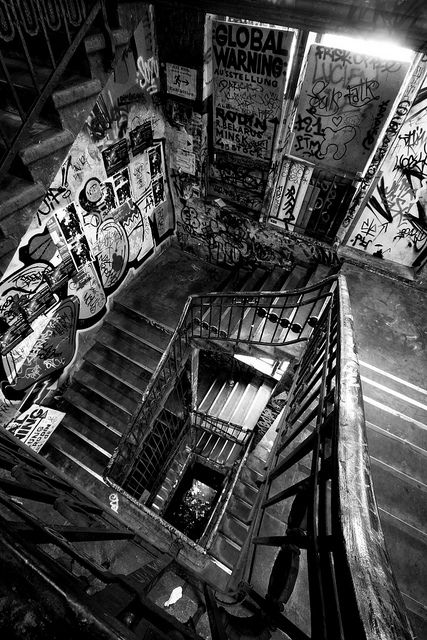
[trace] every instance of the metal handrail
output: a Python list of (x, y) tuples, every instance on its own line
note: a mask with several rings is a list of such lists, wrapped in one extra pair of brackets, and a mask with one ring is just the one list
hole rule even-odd
[[(127, 484), (150, 432), (167, 396), (190, 354), (191, 346), (202, 340), (205, 345), (210, 341), (223, 343), (282, 346), (307, 341), (316, 324), (318, 315), (330, 298), (330, 291), (335, 285), (336, 278), (329, 277), (316, 284), (297, 290), (278, 291), (215, 293), (202, 296), (189, 296), (171, 339), (156, 368), (128, 425), (104, 472), (104, 479), (117, 487)], [(204, 330), (207, 316), (211, 322), (215, 313), (228, 329), (221, 331)], [(271, 328), (267, 323), (266, 316), (257, 313), (267, 307), (274, 310), (275, 317), (282, 321), (282, 325), (274, 320)], [(258, 336), (254, 329), (255, 325), (259, 331)], [(265, 337), (269, 330), (269, 340)], [(245, 332), (248, 327), (249, 337)]]
[(193, 411), (192, 414), (194, 419), (193, 426), (201, 430), (219, 435), (243, 446), (246, 444), (252, 432), (237, 424), (225, 421), (219, 418), (200, 411)]
[[(332, 303), (325, 311), (308, 343), (295, 377), (254, 512), (256, 513), (241, 562), (233, 578), (234, 586), (241, 580), (241, 587), (269, 618), (293, 640), (316, 638), (325, 640), (330, 638), (411, 639), (412, 635), (402, 598), (393, 575), (382, 532), (370, 472), (361, 388), (351, 312), (345, 278), (339, 275)], [(300, 619), (286, 609), (287, 604), (297, 582), (300, 552), (306, 553), (306, 577), (309, 587), (308, 600), (299, 602)], [(264, 535), (264, 526), (272, 531), (267, 519), (282, 513), (280, 535)], [(260, 581), (261, 569), (266, 563), (265, 548), (270, 548), (271, 574)], [(311, 617), (311, 625), (304, 625), (304, 620)]]
[[(11, 135), (5, 130), (0, 130), (1, 157), (0, 162), (0, 180), (5, 176), (33, 125), (83, 40), (96, 19), (101, 16), (102, 29), (105, 33), (107, 46), (112, 61), (115, 46), (108, 20), (105, 0), (58, 0), (54, 3), (43, 0), (0, 0), (0, 66), (5, 84), (2, 90), (4, 96), (8, 96), (11, 118), (14, 122)], [(24, 94), (16, 79), (17, 71), (27, 77)], [(36, 66), (35, 61), (42, 50), (44, 53), (42, 62), (43, 68)]]

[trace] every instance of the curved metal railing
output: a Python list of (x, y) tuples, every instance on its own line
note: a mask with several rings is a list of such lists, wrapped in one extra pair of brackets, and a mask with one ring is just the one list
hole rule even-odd
[[(232, 345), (233, 351), (244, 345), (281, 349), (297, 343), (305, 344), (263, 484), (254, 511), (255, 515), (239, 564), (234, 570), (231, 584), (240, 585), (272, 624), (283, 630), (292, 640), (365, 638), (410, 639), (412, 635), (400, 594), (395, 582), (383, 538), (371, 480), (365, 430), (363, 404), (349, 300), (344, 276), (334, 276), (304, 289), (280, 292), (219, 293), (189, 297), (174, 334), (145, 392), (140, 405), (106, 472), (105, 479), (117, 488), (128, 486), (155, 418), (161, 409), (164, 396), (182, 371), (194, 345), (199, 347), (210, 343)], [(191, 402), (184, 411), (189, 415)]]

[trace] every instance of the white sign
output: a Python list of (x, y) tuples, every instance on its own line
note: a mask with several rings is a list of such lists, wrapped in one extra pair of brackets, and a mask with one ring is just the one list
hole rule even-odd
[(193, 69), (174, 64), (168, 63), (166, 64), (167, 86), (167, 93), (185, 98), (191, 100), (196, 100), (196, 77), (197, 73), (195, 69)]
[(35, 404), (33, 404), (30, 408), (23, 412), (5, 427), (8, 431), (36, 452), (38, 453), (49, 438), (55, 429), (64, 417), (65, 413)]

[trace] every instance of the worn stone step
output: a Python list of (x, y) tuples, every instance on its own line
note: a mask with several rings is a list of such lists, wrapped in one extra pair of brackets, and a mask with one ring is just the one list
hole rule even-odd
[[(398, 412), (409, 417), (409, 418), (422, 424), (427, 428), (427, 407), (425, 402), (420, 402), (408, 396), (407, 398), (401, 397), (395, 394), (391, 388), (388, 392), (386, 386), (381, 383), (371, 379), (371, 377), (363, 376), (362, 381), (362, 385), (363, 395), (368, 397), (376, 402), (390, 407), (393, 411)], [(403, 396), (407, 394), (400, 394)]]
[(230, 512), (226, 511), (221, 521), (219, 528), (223, 535), (241, 547), (245, 541), (249, 527), (241, 521), (235, 518)]
[(93, 443), (80, 437), (75, 433), (63, 427), (59, 426), (54, 432), (49, 440), (50, 444), (58, 448), (62, 451), (66, 451), (88, 469), (98, 476), (102, 477), (103, 472), (108, 463), (110, 456), (106, 451), (101, 451), (99, 447), (93, 446)]
[(388, 551), (390, 555), (393, 569), (399, 587), (402, 593), (406, 594), (420, 603), (425, 607), (427, 606), (427, 584), (425, 578), (427, 571), (427, 536), (423, 533), (412, 529), (380, 508), (381, 522)]
[(98, 374), (96, 369), (88, 363), (76, 372), (73, 378), (73, 385), (77, 384), (80, 390), (84, 387), (104, 399), (106, 408), (111, 412), (120, 416), (126, 414), (131, 415), (135, 410), (137, 401), (139, 397), (137, 393), (133, 391), (131, 396), (131, 389), (127, 390), (124, 384), (117, 382), (112, 378), (113, 385), (110, 386), (109, 381), (104, 379), (104, 377)]
[(382, 401), (378, 401), (371, 397), (366, 390), (363, 396), (366, 420), (371, 423), (379, 426), (384, 430), (389, 432), (427, 451), (427, 430), (424, 424), (406, 414), (399, 412), (382, 397)]
[(235, 543), (221, 532), (218, 532), (209, 550), (210, 555), (219, 560), (223, 564), (231, 570), (237, 563), (240, 553), (240, 546)]
[[(21, 143), (18, 155), (11, 166), (11, 172), (23, 178), (41, 182), (45, 187), (49, 187), (62, 161), (74, 140), (74, 136), (70, 131), (61, 129), (53, 126), (49, 123), (37, 120), (30, 128)], [(2, 135), (10, 142), (18, 132), (22, 123), (20, 116), (9, 111), (0, 110), (0, 119), (2, 127)]]
[(367, 430), (368, 446), (370, 455), (423, 483), (427, 485), (427, 451), (389, 432), (382, 428), (367, 421)]
[(374, 485), (375, 492), (379, 506), (404, 521), (420, 530), (427, 532), (427, 486), (411, 477), (404, 474), (372, 457), (371, 458), (371, 473)]
[(257, 487), (251, 485), (246, 483), (241, 480), (243, 474), (241, 474), (233, 490), (233, 494), (252, 507), (256, 500), (259, 491)]
[(238, 520), (245, 524), (249, 524), (251, 520), (252, 514), (252, 506), (245, 501), (233, 494), (230, 499), (227, 507), (227, 511), (231, 514)]
[(107, 402), (105, 398), (99, 395), (85, 386), (82, 386), (75, 383), (72, 388), (67, 389), (63, 395), (64, 399), (103, 424), (118, 433), (124, 433), (131, 415), (125, 412), (117, 406)]
[(108, 346), (97, 342), (85, 355), (85, 360), (98, 367), (108, 372), (116, 378), (130, 387), (139, 393), (143, 393), (153, 373), (142, 366), (136, 364)]
[(61, 422), (56, 431), (63, 429), (71, 432), (77, 437), (99, 450), (104, 457), (109, 458), (112, 454), (119, 441), (119, 436), (109, 429), (72, 405), (65, 403), (64, 409), (67, 413)]
[(113, 325), (121, 329), (125, 332), (141, 340), (163, 354), (169, 343), (173, 334), (159, 327), (150, 323), (149, 319), (132, 309), (125, 306), (125, 301), (115, 301), (113, 310), (108, 315), (108, 322)]
[(96, 497), (102, 499), (105, 504), (109, 506), (107, 495), (111, 492), (111, 488), (107, 487), (102, 477), (89, 467), (85, 465), (72, 453), (59, 442), (54, 445), (49, 441), (43, 449), (43, 455), (56, 467), (71, 478), (73, 481), (82, 486), (89, 492)]
[(117, 403), (132, 414), (135, 410), (138, 402), (142, 396), (142, 391), (139, 392), (106, 371), (105, 369), (93, 364), (89, 361), (85, 360), (81, 368), (75, 376), (82, 383), (84, 379), (88, 380), (88, 386), (99, 392), (101, 395), (108, 394), (109, 399)]
[(135, 364), (143, 367), (147, 370), (153, 372), (155, 369), (161, 357), (161, 353), (142, 341), (122, 331), (118, 328), (109, 324), (107, 319), (97, 337), (97, 341), (110, 348), (111, 347)]

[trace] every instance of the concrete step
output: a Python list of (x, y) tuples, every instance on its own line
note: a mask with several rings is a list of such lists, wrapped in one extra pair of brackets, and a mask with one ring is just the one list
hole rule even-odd
[(241, 547), (226, 536), (222, 532), (218, 532), (214, 539), (212, 544), (209, 550), (209, 554), (216, 558), (230, 570), (230, 574), (237, 561), (240, 553)]
[(107, 396), (109, 400), (114, 402), (128, 412), (133, 413), (139, 400), (141, 399), (142, 393), (137, 391), (130, 386), (114, 377), (102, 368), (92, 364), (86, 360), (79, 371), (75, 374), (75, 378), (80, 384), (84, 384), (101, 395)]
[(227, 511), (221, 521), (219, 528), (219, 530), (222, 534), (224, 536), (233, 542), (241, 548), (245, 540), (249, 529), (249, 525), (245, 524), (241, 521), (233, 516), (230, 512)]
[(376, 495), (379, 506), (400, 519), (427, 534), (427, 485), (424, 484), (371, 456), (371, 471)]
[(54, 432), (49, 440), (50, 446), (58, 448), (61, 452), (65, 451), (74, 458), (79, 460), (84, 467), (91, 470), (96, 476), (101, 477), (106, 466), (110, 458), (110, 454), (105, 450), (101, 450), (99, 446), (94, 446), (96, 443), (87, 439), (82, 438), (80, 434), (68, 429), (66, 425), (60, 426)]
[(98, 402), (102, 401), (105, 409), (114, 416), (123, 419), (132, 414), (136, 404), (137, 396), (134, 391), (134, 398), (127, 397), (125, 393), (115, 388), (111, 388), (98, 376), (90, 371), (82, 367), (73, 377), (73, 386), (81, 393), (89, 397), (97, 398)]
[(109, 323), (120, 328), (127, 333), (143, 341), (157, 350), (163, 353), (167, 347), (172, 336), (172, 332), (166, 332), (163, 328), (151, 323), (150, 320), (135, 310), (127, 307), (125, 301), (115, 301), (113, 310), (108, 315), (108, 319)]
[(64, 430), (68, 431), (100, 452), (106, 458), (110, 458), (119, 440), (119, 435), (107, 428), (103, 425), (72, 405), (66, 403), (64, 409), (67, 413), (54, 433), (60, 432)]
[(82, 411), (101, 423), (115, 432), (120, 433), (124, 432), (129, 421), (130, 415), (117, 406), (108, 401), (105, 397), (99, 395), (84, 385), (78, 385), (76, 381), (72, 388), (67, 389), (63, 395), (64, 400), (77, 407)]
[(107, 319), (97, 337), (97, 341), (106, 346), (114, 349), (123, 356), (135, 364), (143, 367), (150, 372), (154, 371), (161, 357), (161, 353), (143, 341), (123, 331), (119, 328), (110, 324)]
[[(17, 156), (11, 167), (11, 172), (19, 177), (40, 182), (48, 189), (63, 159), (74, 141), (74, 136), (70, 131), (61, 129), (41, 120), (37, 120), (30, 128), (23, 141)], [(0, 109), (0, 123), (2, 136), (11, 143), (23, 123), (20, 116), (16, 113)]]
[(99, 369), (109, 374), (139, 394), (143, 393), (151, 377), (152, 373), (141, 366), (137, 365), (116, 351), (100, 343), (96, 343), (85, 355), (85, 361), (93, 365)]
[(409, 527), (390, 514), (380, 509), (381, 522), (388, 550), (391, 558), (393, 570), (402, 594), (413, 599), (424, 607), (427, 607), (425, 580), (427, 569), (427, 535)]
[(427, 450), (423, 449), (400, 437), (395, 435), (372, 423), (367, 420), (367, 432), (369, 452), (371, 456), (401, 471), (412, 478), (421, 482), (427, 485)]

